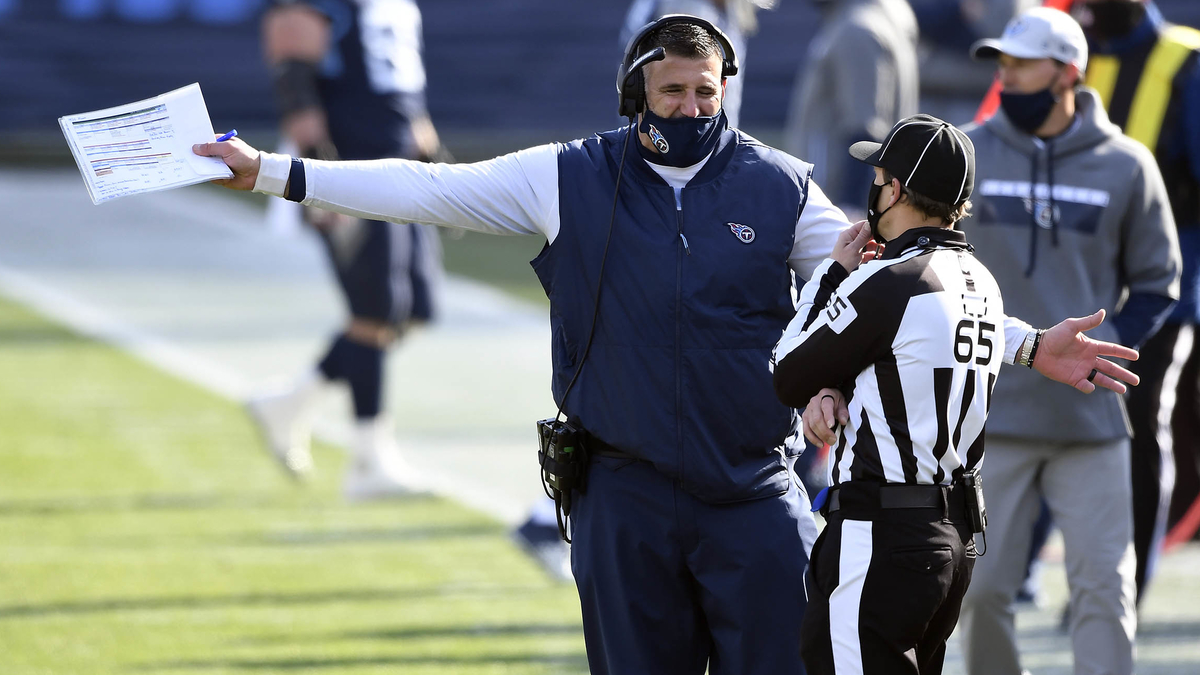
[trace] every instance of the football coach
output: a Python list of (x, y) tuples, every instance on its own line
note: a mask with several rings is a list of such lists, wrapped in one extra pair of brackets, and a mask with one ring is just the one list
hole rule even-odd
[[(848, 222), (811, 179), (811, 166), (729, 127), (721, 107), (726, 80), (737, 73), (737, 57), (725, 36), (706, 20), (671, 14), (647, 26), (630, 40), (618, 77), (621, 113), (632, 120), (629, 126), (570, 143), (544, 145), (476, 164), (433, 165), (404, 160), (329, 162), (259, 152), (239, 140), (197, 145), (197, 154), (222, 158), (236, 175), (223, 184), (364, 218), (432, 224), (492, 233), (543, 236), (548, 243), (531, 263), (550, 300), (554, 399), (578, 431), (578, 445), (590, 455), (585, 491), (574, 493), (572, 565), (582, 605), (586, 649), (592, 674), (801, 674), (800, 625), (806, 603), (802, 575), (817, 530), (792, 463), (802, 449), (798, 413), (775, 398), (770, 367), (772, 348), (794, 314), (793, 280), (810, 278)], [(1106, 346), (1084, 339), (1075, 358), (1090, 363)], [(1018, 342), (1029, 329), (1017, 321), (1012, 328)]]

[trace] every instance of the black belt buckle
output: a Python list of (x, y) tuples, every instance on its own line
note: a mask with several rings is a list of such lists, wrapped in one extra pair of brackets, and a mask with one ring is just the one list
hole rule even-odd
[(986, 531), (987, 523), (987, 513), (983, 490), (982, 478), (977, 468), (964, 473), (961, 479), (961, 484), (964, 489), (964, 497), (968, 522), (973, 533), (982, 533)]

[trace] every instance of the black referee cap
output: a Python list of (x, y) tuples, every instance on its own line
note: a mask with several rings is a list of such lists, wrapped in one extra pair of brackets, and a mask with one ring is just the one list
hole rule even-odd
[(973, 144), (961, 130), (942, 120), (926, 114), (919, 114), (902, 120), (895, 125), (882, 143), (863, 141), (853, 144), (848, 151), (851, 156), (870, 165), (884, 168), (907, 188), (936, 201), (956, 206), (970, 197), (974, 187), (975, 157)]

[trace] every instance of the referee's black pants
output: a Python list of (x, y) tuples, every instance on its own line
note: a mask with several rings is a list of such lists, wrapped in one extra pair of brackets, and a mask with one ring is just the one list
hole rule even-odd
[(827, 514), (827, 525), (814, 546), (805, 578), (809, 604), (801, 628), (802, 657), (809, 675), (924, 675), (941, 673), (948, 639), (957, 623), (962, 599), (969, 584), (976, 554), (960, 490), (947, 490), (939, 508), (881, 508), (878, 484), (849, 482), (839, 488), (840, 509)]

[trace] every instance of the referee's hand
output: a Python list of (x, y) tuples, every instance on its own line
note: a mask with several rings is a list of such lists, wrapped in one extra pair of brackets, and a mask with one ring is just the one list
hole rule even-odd
[(837, 440), (836, 425), (848, 423), (848, 411), (843, 393), (836, 389), (826, 388), (821, 390), (814, 395), (802, 413), (802, 430), (807, 440), (817, 446), (825, 444), (833, 445)]
[(871, 239), (871, 229), (867, 221), (863, 220), (855, 223), (841, 232), (836, 240), (830, 256), (848, 272), (854, 271), (864, 259), (869, 259), (867, 253), (874, 255), (874, 247), (869, 251), (867, 251), (868, 243)]
[(248, 191), (254, 188), (261, 164), (259, 151), (238, 138), (233, 138), (227, 141), (197, 144), (193, 145), (193, 152), (198, 155), (221, 158), (234, 174), (233, 178), (216, 180), (211, 182), (233, 189)]
[(1071, 386), (1084, 393), (1092, 393), (1099, 386), (1122, 394), (1126, 392), (1126, 385), (1136, 385), (1140, 382), (1138, 376), (1125, 368), (1103, 357), (1137, 360), (1139, 355), (1136, 350), (1118, 344), (1092, 339), (1082, 333), (1100, 326), (1105, 317), (1105, 310), (1101, 309), (1088, 317), (1066, 319), (1045, 331), (1033, 363), (1033, 368), (1046, 377)]

